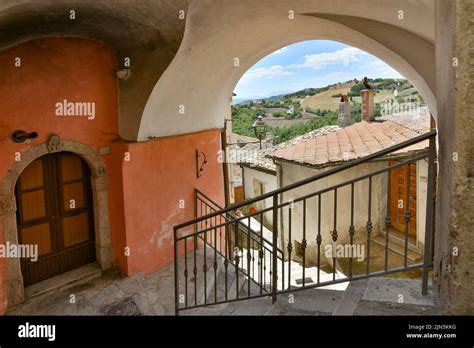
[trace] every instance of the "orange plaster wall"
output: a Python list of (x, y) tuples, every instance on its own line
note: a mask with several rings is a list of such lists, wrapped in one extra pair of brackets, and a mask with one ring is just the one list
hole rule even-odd
[[(173, 261), (173, 225), (194, 218), (194, 188), (198, 188), (222, 205), (224, 200), (222, 170), (222, 165), (217, 162), (217, 154), (220, 148), (220, 130), (215, 130), (164, 138), (142, 143), (130, 143), (119, 140), (118, 131), (118, 94), (115, 51), (98, 41), (76, 38), (46, 38), (27, 42), (0, 52), (0, 181), (4, 177), (8, 169), (14, 162), (16, 152), (23, 152), (48, 140), (54, 132), (64, 139), (78, 141), (95, 149), (108, 146), (112, 152), (103, 156), (109, 181), (109, 215), (114, 261), (115, 266), (124, 274), (131, 275), (137, 272), (148, 274)], [(96, 102), (96, 120), (88, 120), (84, 117), (55, 117), (55, 104), (61, 100)], [(0, 314), (5, 312), (7, 305), (7, 288), (5, 260), (0, 258)], [(19, 144), (12, 142), (9, 136), (17, 129), (39, 132), (39, 137), (27, 143)], [(208, 161), (200, 179), (196, 178), (195, 149), (205, 152)], [(0, 215), (0, 243), (4, 243), (2, 218)], [(21, 67), (14, 67), (15, 57), (21, 57)], [(127, 245), (130, 249), (130, 256), (126, 257), (123, 250)], [(182, 198), (186, 204), (184, 209), (179, 208), (179, 202)], [(124, 161), (124, 155), (127, 151), (130, 155), (130, 161)]]
[[(8, 169), (14, 162), (16, 152), (23, 152), (46, 141), (53, 132), (64, 139), (77, 141), (92, 147), (97, 151), (99, 147), (110, 146), (112, 141), (118, 138), (118, 83), (115, 75), (116, 67), (115, 50), (97, 41), (78, 38), (44, 38), (20, 44), (0, 52), (0, 176), (2, 180)], [(113, 247), (118, 235), (124, 235), (123, 226), (120, 222), (123, 212), (122, 184), (120, 176), (113, 174), (113, 155), (103, 155), (109, 180), (109, 208)], [(96, 102), (96, 116), (94, 120), (89, 120), (85, 117), (59, 117), (55, 115), (55, 104), (65, 99), (72, 102)], [(27, 143), (17, 144), (10, 139), (12, 132), (18, 129), (39, 132), (38, 138)], [(4, 312), (6, 305), (6, 279), (5, 260), (0, 258), (0, 313)], [(0, 226), (0, 243), (4, 243), (3, 222)], [(17, 57), (21, 58), (21, 66), (16, 68), (14, 64)], [(125, 270), (126, 259), (119, 262)], [(114, 254), (115, 259), (123, 256)]]
[[(220, 130), (210, 130), (197, 133), (164, 138), (144, 143), (133, 143), (128, 146), (130, 157), (130, 162), (124, 161), (123, 168), (125, 211), (127, 242), (130, 249), (130, 255), (128, 259), (128, 275), (138, 272), (151, 273), (163, 266), (173, 262), (173, 226), (194, 218), (194, 187), (199, 189), (220, 204), (224, 203), (222, 164), (217, 161), (218, 152), (221, 148)], [(204, 167), (201, 178), (196, 178), (195, 149), (205, 153), (208, 162)], [(180, 200), (184, 200), (185, 208), (179, 208)]]

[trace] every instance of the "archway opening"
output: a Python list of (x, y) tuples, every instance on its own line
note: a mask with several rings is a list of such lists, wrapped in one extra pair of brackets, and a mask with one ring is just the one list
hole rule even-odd
[[(429, 180), (428, 141), (392, 157), (388, 156), (350, 168), (346, 172), (300, 188), (286, 191), (285, 187), (307, 179), (351, 160), (360, 159), (428, 132), (435, 124), (422, 92), (396, 71), (376, 57), (357, 48), (333, 41), (305, 41), (281, 48), (262, 59), (247, 71), (236, 85), (232, 107), (230, 146), (229, 152), (241, 152), (233, 157), (239, 159), (237, 163), (230, 163), (231, 183), (230, 192), (243, 191), (245, 199), (254, 199), (280, 188), (282, 202), (296, 202), (286, 211), (283, 207), (278, 227), (278, 243), (289, 263), (293, 262), (301, 274), (313, 274), (312, 283), (321, 273), (334, 274), (332, 280), (413, 265), (423, 259), (426, 240), (430, 201), (426, 195), (428, 187), (434, 182)], [(265, 237), (271, 241), (274, 228), (271, 212), (252, 219), (267, 233)], [(264, 199), (244, 208), (241, 213), (250, 215), (260, 211), (270, 211), (273, 201)], [(408, 270), (403, 272), (403, 277), (418, 278), (423, 272)], [(300, 286), (307, 281), (303, 279), (290, 279), (288, 286)], [(360, 262), (354, 262), (347, 254), (360, 251)], [(354, 194), (346, 180), (356, 180), (353, 186)], [(345, 254), (336, 256), (340, 246)], [(323, 231), (317, 246), (318, 231)], [(366, 175), (371, 181), (357, 179)], [(313, 193), (322, 190), (315, 199)]]

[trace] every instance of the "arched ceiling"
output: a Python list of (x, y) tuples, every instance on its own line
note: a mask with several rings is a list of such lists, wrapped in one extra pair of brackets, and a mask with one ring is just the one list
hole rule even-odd
[[(157, 84), (144, 111), (138, 139), (143, 140), (149, 138), (223, 127), (223, 119), (230, 116), (230, 96), (236, 84), (243, 74), (260, 59), (283, 46), (305, 40), (324, 39), (339, 41), (361, 49), (378, 57), (398, 71), (417, 87), (427, 102), (432, 112), (436, 117), (434, 45), (434, 1), (351, 0), (289, 1), (252, 0), (228, 1), (198, 0), (190, 4), (185, 35), (178, 53)], [(296, 17), (289, 21), (288, 10), (293, 10)], [(179, 105), (185, 106), (185, 114), (179, 114)], [(404, 12), (404, 21), (397, 17), (402, 8)], [(239, 58), (239, 67), (234, 66), (234, 58)]]
[[(150, 94), (157, 81), (172, 60), (179, 47), (184, 33), (185, 21), (179, 18), (179, 11), (185, 9), (187, 5), (184, 0), (161, 1), (153, 0), (4, 0), (0, 2), (0, 49), (35, 38), (50, 36), (76, 36), (92, 38), (105, 42), (116, 50), (119, 68), (123, 67), (123, 57), (129, 57), (131, 64), (131, 76), (126, 80), (120, 80), (119, 119), (119, 135), (128, 140), (135, 141), (144, 107)], [(75, 11), (75, 19), (71, 20), (69, 16), (71, 10)]]
[[(120, 67), (124, 57), (131, 57), (131, 78), (120, 81), (119, 130), (121, 136), (128, 140), (145, 140), (151, 137), (188, 133), (223, 126), (223, 118), (230, 116), (229, 97), (241, 76), (260, 59), (277, 49), (289, 44), (309, 39), (327, 39), (340, 41), (364, 50), (384, 60), (415, 84), (430, 105), (432, 112), (436, 114), (434, 90), (435, 73), (434, 66), (434, 0), (177, 0), (3, 0), (0, 4), (0, 49), (33, 38), (48, 36), (78, 36), (94, 38), (103, 41), (116, 49)], [(71, 21), (68, 14), (71, 9), (76, 10), (76, 19)], [(179, 10), (186, 10), (186, 20), (179, 19)], [(295, 19), (289, 20), (288, 11), (294, 11)], [(185, 115), (178, 113), (181, 105), (185, 106)], [(233, 65), (236, 56), (240, 61), (238, 68)], [(398, 17), (403, 10), (403, 20)]]

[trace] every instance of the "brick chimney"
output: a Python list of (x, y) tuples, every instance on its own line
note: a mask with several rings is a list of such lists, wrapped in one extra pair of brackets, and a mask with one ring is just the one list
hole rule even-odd
[(361, 115), (362, 113), (361, 120), (369, 122), (375, 120), (374, 111), (374, 90), (372, 89), (365, 89), (360, 91), (361, 97)]
[(352, 125), (351, 112), (351, 108), (349, 100), (347, 95), (342, 95), (341, 98), (339, 105), (339, 110), (338, 121), (339, 127), (346, 127)]

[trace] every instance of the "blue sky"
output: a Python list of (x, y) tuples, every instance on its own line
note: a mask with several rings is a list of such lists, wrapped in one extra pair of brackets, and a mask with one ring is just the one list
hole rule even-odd
[(234, 92), (238, 95), (234, 99), (239, 99), (266, 97), (295, 91), (311, 87), (323, 87), (333, 83), (342, 82), (356, 78), (360, 80), (365, 76), (372, 78), (403, 78), (399, 73), (379, 59), (359, 49), (338, 42), (322, 40), (312, 40), (298, 43), (284, 47), (265, 57), (246, 72), (238, 83)]

